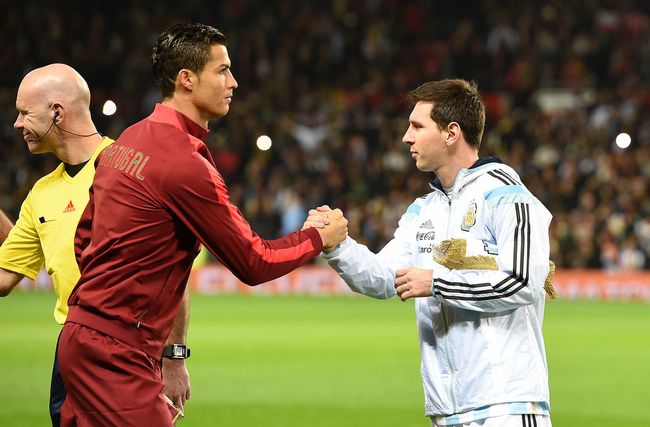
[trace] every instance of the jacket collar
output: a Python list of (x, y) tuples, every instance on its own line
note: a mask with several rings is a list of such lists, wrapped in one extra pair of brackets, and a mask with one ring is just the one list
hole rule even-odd
[[(477, 161), (472, 164), (469, 168), (465, 170), (469, 172), (481, 166), (492, 163), (503, 163), (501, 159), (495, 156), (487, 156), (478, 159)], [(433, 181), (430, 182), (430, 186), (443, 192), (444, 194), (444, 190), (440, 180), (437, 176)], [(465, 171), (462, 169), (457, 176), (456, 181), (460, 175), (465, 175), (461, 172)]]
[(150, 120), (157, 122), (169, 123), (186, 133), (191, 135), (196, 138), (202, 140), (208, 135), (209, 131), (205, 129), (185, 115), (175, 109), (159, 103), (157, 103), (153, 112), (149, 117)]

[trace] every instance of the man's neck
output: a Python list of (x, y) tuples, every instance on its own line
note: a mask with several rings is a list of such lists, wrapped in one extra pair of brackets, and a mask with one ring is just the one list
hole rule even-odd
[(66, 138), (63, 143), (61, 148), (54, 153), (58, 159), (69, 165), (77, 165), (88, 161), (93, 155), (104, 138), (100, 135), (93, 135), (86, 137), (82, 137)]
[(472, 166), (478, 159), (478, 155), (475, 151), (464, 156), (450, 159), (449, 163), (438, 170), (435, 171), (436, 175), (440, 180), (443, 187), (448, 189), (452, 188), (461, 169), (468, 168)]
[(188, 102), (180, 96), (174, 96), (169, 98), (165, 98), (161, 103), (161, 104), (174, 109), (179, 112), (186, 116), (196, 123), (202, 127), (207, 130), (208, 128), (208, 119), (202, 117), (198, 110), (192, 103)]

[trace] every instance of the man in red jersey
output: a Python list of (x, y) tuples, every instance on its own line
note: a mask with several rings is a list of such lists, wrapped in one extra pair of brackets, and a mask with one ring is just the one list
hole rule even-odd
[[(62, 410), (62, 426), (118, 425), (123, 426), (172, 426), (172, 419), (161, 394), (162, 385), (159, 365), (164, 343), (181, 300), (192, 263), (201, 243), (243, 282), (254, 285), (277, 278), (306, 263), (325, 249), (333, 248), (347, 236), (347, 223), (339, 209), (331, 212), (329, 225), (321, 229), (311, 228), (274, 240), (264, 240), (254, 233), (237, 208), (230, 203), (227, 188), (202, 140), (207, 135), (208, 120), (227, 114), (236, 82), (231, 72), (225, 36), (214, 28), (199, 24), (178, 24), (162, 33), (153, 51), (152, 62), (155, 77), (164, 98), (150, 116), (125, 130), (115, 143), (99, 157), (89, 203), (81, 218), (77, 231), (75, 248), (82, 275), (69, 300), (70, 311), (62, 333), (59, 360), (68, 395)], [(182, 358), (185, 349), (176, 349)]]
[[(86, 81), (75, 69), (63, 63), (54, 63), (29, 71), (21, 81), (16, 94), (17, 117), (13, 125), (24, 139), (26, 148), (33, 154), (51, 152), (61, 163), (53, 171), (37, 181), (21, 205), (20, 214), (14, 227), (4, 213), (0, 212), (0, 297), (9, 295), (24, 276), (34, 279), (44, 265), (51, 279), (56, 299), (53, 312), (54, 320), (62, 326), (65, 322), (68, 311), (68, 299), (80, 276), (74, 249), (75, 231), (81, 215), (89, 199), (89, 191), (95, 171), (95, 157), (114, 141), (98, 133), (90, 113), (90, 90)], [(165, 358), (162, 367), (164, 384), (163, 393), (181, 407), (191, 394), (189, 376), (184, 360)], [(61, 409), (66, 393), (56, 356), (52, 368), (49, 405), (52, 426), (59, 426)], [(189, 297), (187, 293), (178, 311), (167, 343), (184, 344), (188, 325)]]

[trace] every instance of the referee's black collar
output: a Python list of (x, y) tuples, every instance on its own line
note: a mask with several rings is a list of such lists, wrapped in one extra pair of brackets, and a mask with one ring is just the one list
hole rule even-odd
[(88, 162), (89, 160), (86, 161), (75, 165), (71, 165), (64, 162), (64, 168), (67, 174), (71, 177), (73, 177), (79, 173)]

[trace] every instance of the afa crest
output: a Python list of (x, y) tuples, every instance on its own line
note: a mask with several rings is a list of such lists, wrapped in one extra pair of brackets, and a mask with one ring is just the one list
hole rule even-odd
[(464, 231), (469, 232), (470, 228), (475, 225), (476, 221), (477, 205), (473, 200), (469, 205), (466, 211), (461, 224), (461, 229)]

